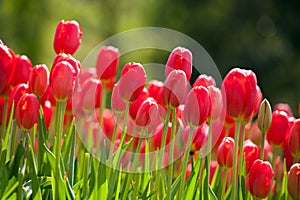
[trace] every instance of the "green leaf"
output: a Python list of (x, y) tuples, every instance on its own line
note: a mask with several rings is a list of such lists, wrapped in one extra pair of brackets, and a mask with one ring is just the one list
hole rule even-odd
[[(190, 177), (187, 184), (187, 188), (185, 194), (185, 199), (194, 199), (195, 193), (196, 193), (198, 184), (197, 184), (200, 171), (201, 163), (199, 159), (194, 166), (193, 169), (193, 170), (190, 175)], [(183, 175), (185, 175), (185, 171), (184, 173), (182, 172)]]
[(177, 191), (179, 188), (182, 175), (182, 173), (180, 173), (180, 174), (175, 180), (172, 185), (171, 190), (171, 199), (174, 199)]
[(37, 159), (38, 161), (38, 171), (41, 171), (42, 165), (44, 158), (45, 149), (44, 149), (43, 145), (44, 143), (47, 144), (46, 139), (47, 132), (45, 123), (44, 116), (42, 108), (42, 106), (40, 106), (38, 121), (38, 155)]
[[(8, 182), (6, 186), (6, 188), (3, 195), (0, 195), (3, 197), (0, 199), (8, 199), (18, 187), (18, 181), (16, 177), (14, 175)], [(2, 179), (1, 180), (2, 182)]]
[[(112, 197), (111, 196), (107, 196), (108, 194), (108, 184), (106, 174), (106, 167), (104, 163), (105, 163), (106, 156), (106, 152), (105, 151), (101, 151), (101, 161), (99, 166), (98, 173), (99, 179), (98, 186), (100, 186), (99, 191), (99, 196), (98, 194), (99, 199), (108, 199), (106, 198), (112, 199)], [(106, 149), (106, 144), (104, 140), (104, 148), (102, 149)], [(115, 172), (113, 171), (111, 172), (115, 174)]]
[(118, 175), (117, 186), (115, 194), (115, 200), (119, 200), (120, 189), (121, 185), (121, 178), (122, 170), (120, 167), (120, 171)]
[(288, 198), (287, 183), (287, 172), (286, 163), (286, 159), (284, 159), (283, 167), (284, 165), (283, 173), (283, 177), (282, 181), (281, 190), (280, 199), (283, 199), (284, 200)]

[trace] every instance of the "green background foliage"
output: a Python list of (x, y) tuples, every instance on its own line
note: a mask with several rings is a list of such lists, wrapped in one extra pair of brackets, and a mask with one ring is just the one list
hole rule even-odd
[[(91, 50), (103, 40), (117, 33), (134, 28), (149, 26), (165, 27), (179, 31), (197, 40), (209, 53), (218, 67), (223, 77), (234, 65), (252, 69), (256, 73), (263, 95), (268, 98), (273, 106), (277, 103), (284, 102), (289, 103), (295, 114), (298, 106), (300, 90), (299, 78), (300, 72), (300, 42), (299, 37), (300, 27), (299, 20), (300, 16), (299, 11), (300, 1), (281, 1), (277, 0), (257, 1), (240, 1), (206, 0), (202, 1), (188, 0), (166, 0), (162, 1), (156, 0), (68, 0), (64, 1), (56, 0), (49, 1), (31, 0), (0, 0), (0, 38), (18, 54), (25, 54), (31, 59), (33, 64), (45, 63), (50, 67), (55, 54), (52, 45), (56, 24), (63, 19), (67, 20), (74, 19), (80, 23), (83, 31), (82, 44), (75, 56), (82, 62)], [(165, 63), (168, 54), (159, 57), (153, 53), (145, 53), (150, 55), (144, 61)]]

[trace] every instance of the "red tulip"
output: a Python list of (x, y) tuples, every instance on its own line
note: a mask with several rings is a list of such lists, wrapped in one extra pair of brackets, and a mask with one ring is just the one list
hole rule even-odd
[(136, 116), (136, 120), (135, 122), (137, 126), (148, 128), (148, 133), (152, 132), (154, 128), (157, 124), (158, 114), (158, 106), (154, 99), (151, 97), (149, 97), (143, 102), (139, 108), (139, 109)]
[[(5, 99), (2, 97), (0, 97), (0, 125), (2, 125), (2, 118), (4, 113), (3, 110), (4, 112), (4, 107)], [(0, 41), (1, 43), (1, 39)]]
[(133, 102), (134, 101), (138, 98), (142, 91), (145, 85), (146, 81), (146, 75), (145, 71), (143, 67), (140, 63), (136, 63), (132, 62), (125, 65), (121, 73), (120, 79), (119, 82), (119, 93), (121, 98), (125, 101)]
[(222, 167), (231, 168), (233, 165), (234, 146), (234, 142), (235, 142), (233, 138), (229, 137), (224, 137), (224, 138), (218, 148), (217, 153), (217, 158), (218, 164)]
[(7, 95), (14, 73), (15, 69), (13, 61), (14, 61), (14, 53), (5, 45), (1, 42), (0, 45), (0, 73), (0, 96)]
[(291, 129), (288, 142), (289, 148), (292, 155), (296, 158), (300, 158), (300, 119), (296, 119), (298, 120), (295, 120), (294, 124)]
[(227, 74), (223, 82), (223, 86), (225, 90), (226, 96), (227, 112), (233, 119), (242, 121), (243, 122), (248, 122), (252, 115), (255, 106), (257, 95), (257, 91), (256, 84), (257, 86), (256, 76), (251, 70), (247, 70), (236, 68), (234, 68)]
[(163, 82), (156, 80), (150, 80), (148, 84), (148, 88), (149, 96), (154, 98), (158, 103), (162, 101), (161, 97), (162, 96), (158, 94), (161, 94), (160, 91), (163, 86)]
[(277, 103), (274, 107), (274, 111), (278, 110), (279, 111), (283, 111), (287, 113), (288, 117), (293, 117), (293, 113), (289, 105), (290, 104), (280, 103), (278, 105)]
[(73, 94), (75, 88), (76, 78), (75, 70), (74, 69), (70, 63), (65, 61), (63, 61), (58, 63), (51, 69), (50, 78), (50, 86), (52, 90), (53, 95), (57, 102), (58, 101), (67, 101)]
[(200, 74), (202, 75), (199, 75), (195, 82), (194, 82), (192, 87), (200, 86), (207, 87), (212, 86), (216, 86), (216, 83), (213, 77), (209, 76), (205, 74)]
[(66, 61), (70, 63), (73, 67), (75, 71), (75, 74), (78, 75), (80, 74), (80, 70), (81, 66), (80, 62), (71, 55), (69, 54), (64, 53), (61, 53), (57, 54), (53, 61), (52, 69), (57, 63), (58, 63), (62, 61)]
[(102, 84), (100, 80), (91, 78), (92, 79), (87, 80), (84, 85), (82, 89), (81, 96), (82, 100), (81, 101), (83, 110), (87, 112), (91, 112), (100, 107), (101, 96), (102, 88)]
[(259, 159), (260, 154), (260, 150), (257, 145), (256, 145), (250, 140), (246, 140), (244, 144), (243, 150), (246, 166), (246, 173), (248, 174), (250, 170), (250, 169), (253, 164), (255, 160)]
[[(196, 128), (194, 130), (192, 138), (191, 148), (191, 152), (199, 151), (202, 147), (203, 145), (207, 140), (208, 133), (209, 129), (209, 127), (207, 123), (203, 123), (203, 124)], [(185, 127), (183, 134), (183, 140), (184, 144), (186, 144), (188, 139), (188, 136), (190, 132), (190, 127), (188, 126)]]
[(120, 114), (125, 112), (126, 106), (125, 102), (123, 100), (120, 96), (119, 91), (119, 85), (117, 82), (114, 87), (112, 92), (111, 103), (111, 107), (114, 112)]
[(73, 21), (75, 20), (69, 21), (65, 21), (63, 20), (58, 23), (54, 39), (54, 49), (57, 54), (62, 53), (62, 52), (70, 54), (74, 54), (78, 48), (81, 42), (82, 31), (78, 23), (79, 22)]
[(271, 164), (267, 161), (263, 161), (258, 159), (259, 160), (254, 161), (249, 173), (249, 186), (250, 192), (254, 197), (259, 198), (266, 198), (270, 192), (272, 179), (274, 176), (274, 172), (273, 172)]
[(209, 115), (209, 120), (216, 121), (219, 117), (221, 114), (223, 107), (223, 98), (220, 89), (212, 85), (207, 88), (208, 90), (211, 101), (211, 109)]
[(288, 178), (287, 185), (288, 191), (290, 195), (293, 199), (300, 199), (300, 164), (298, 163), (294, 163), (296, 164), (293, 164), (289, 172), (288, 173)]
[(112, 46), (102, 46), (98, 54), (96, 66), (97, 74), (99, 78), (103, 81), (103, 80), (107, 80), (111, 79), (116, 76), (117, 68), (119, 60), (119, 49)]
[[(8, 115), (10, 114), (12, 105), (14, 102), (14, 109), (15, 107), (14, 111), (15, 109), (16, 111), (16, 106), (19, 100), (24, 94), (29, 93), (29, 88), (27, 84), (21, 83), (23, 84), (20, 84), (16, 85), (10, 93), (9, 99), (8, 102)], [(15, 111), (14, 112), (13, 117), (15, 117)]]
[(50, 85), (50, 81), (49, 80), (49, 84), (46, 90), (42, 96), (41, 95), (40, 101), (41, 105), (44, 105), (46, 101), (50, 101), (51, 105), (52, 106), (56, 106), (56, 101), (53, 95), (52, 90)]
[[(102, 117), (102, 127), (103, 131), (107, 138), (108, 137), (113, 143), (112, 138), (114, 129), (116, 125), (115, 118), (111, 110), (107, 109), (106, 108), (103, 112)], [(117, 135), (118, 134), (121, 132), (117, 131)], [(117, 138), (120, 136), (118, 135), (115, 137)]]
[(184, 102), (185, 96), (186, 95), (187, 81), (185, 72), (181, 70), (174, 70), (169, 73), (169, 74), (164, 83), (164, 85), (162, 89), (162, 100), (164, 104), (168, 107), (177, 107)]
[(33, 94), (24, 94), (17, 103), (15, 112), (16, 116), (16, 121), (19, 127), (23, 130), (29, 130), (38, 122), (39, 108), (39, 103), (37, 97)]
[(39, 97), (43, 95), (45, 92), (48, 86), (49, 82), (49, 71), (46, 65), (44, 64), (40, 64), (42, 65), (36, 65), (32, 70), (29, 77), (29, 85), (30, 91)]
[[(159, 125), (158, 126), (156, 130), (156, 133), (151, 138), (151, 142), (150, 142), (152, 146), (153, 149), (156, 150), (162, 148), (165, 148), (163, 147), (162, 147), (163, 141), (162, 143), (163, 135), (163, 128), (164, 124), (162, 123)], [(167, 146), (170, 142), (171, 130), (171, 124), (168, 124), (168, 129), (166, 135), (166, 144)]]
[(184, 111), (184, 119), (186, 123), (190, 126), (198, 127), (199, 126), (204, 122), (205, 122), (209, 115), (210, 114), (212, 105), (211, 104), (211, 99), (208, 92), (207, 88), (206, 88), (202, 86), (197, 86), (193, 88), (192, 89), (187, 96)]
[(130, 104), (129, 111), (129, 113), (132, 119), (135, 120), (136, 118), (137, 113), (141, 105), (149, 96), (148, 90), (145, 87), (143, 90), (137, 99), (138, 100), (136, 100)]
[(267, 132), (266, 133), (266, 138), (272, 147), (273, 146), (281, 148), (282, 148), (284, 144), (286, 136), (287, 133), (288, 135), (289, 126), (289, 122), (287, 113), (283, 111), (274, 111), (272, 115), (272, 119), (271, 124)]
[(28, 81), (32, 66), (32, 64), (28, 57), (25, 55), (16, 55), (14, 61), (15, 68), (15, 72), (12, 78), (11, 86), (12, 85), (14, 86), (21, 83), (27, 83)]
[(44, 116), (44, 118), (47, 131), (48, 130), (52, 119), (53, 112), (53, 108), (51, 106), (50, 100), (49, 102), (48, 99), (42, 107), (43, 112)]
[(192, 73), (192, 56), (191, 52), (187, 49), (183, 47), (176, 47), (171, 53), (169, 57), (167, 62), (166, 67), (165, 74), (167, 78), (172, 70), (182, 70), (185, 72), (186, 76), (186, 80), (189, 81)]

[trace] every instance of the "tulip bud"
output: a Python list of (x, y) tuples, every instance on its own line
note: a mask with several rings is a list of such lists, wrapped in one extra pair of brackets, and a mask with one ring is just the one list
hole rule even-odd
[(174, 70), (170, 72), (165, 81), (164, 84), (162, 91), (162, 99), (164, 104), (168, 107), (177, 107), (184, 102), (185, 97), (186, 93), (187, 81), (185, 72), (181, 70)]
[(253, 164), (250, 170), (249, 175), (249, 185), (250, 193), (256, 198), (258, 198), (262, 199), (267, 197), (270, 191), (271, 187), (272, 180), (274, 176), (274, 172), (273, 172), (271, 164), (267, 161), (264, 161), (257, 159)]
[(154, 99), (150, 97), (149, 97), (142, 103), (137, 113), (135, 122), (137, 126), (148, 128), (148, 131), (149, 133), (153, 131), (153, 130), (157, 124), (158, 116), (158, 106)]
[(136, 100), (130, 104), (129, 111), (130, 116), (134, 121), (136, 118), (136, 116), (139, 109), (141, 105), (149, 96), (148, 90), (145, 87), (143, 90), (137, 99), (138, 100)]
[(125, 101), (133, 102), (134, 101), (138, 98), (142, 91), (145, 85), (146, 81), (146, 75), (145, 71), (143, 67), (140, 63), (136, 63), (133, 62), (126, 64), (122, 70), (119, 82), (119, 93), (121, 98)]
[(58, 23), (54, 39), (54, 49), (57, 54), (61, 53), (74, 54), (78, 48), (81, 42), (82, 31), (78, 23), (79, 22), (73, 21), (75, 20), (69, 21), (65, 21), (63, 20)]
[(256, 145), (249, 139), (245, 141), (244, 145), (243, 150), (246, 166), (246, 173), (248, 174), (250, 170), (250, 169), (253, 164), (255, 160), (259, 159), (260, 153), (260, 151), (257, 145)]
[(98, 76), (102, 81), (105, 80), (111, 79), (116, 76), (117, 68), (119, 60), (119, 49), (112, 46), (104, 46), (100, 48), (100, 50), (98, 54), (96, 66), (97, 74)]
[(231, 168), (233, 165), (234, 146), (234, 142), (235, 142), (233, 138), (229, 137), (224, 137), (224, 138), (219, 146), (218, 150), (217, 151), (217, 158), (218, 164), (222, 167)]
[(200, 74), (202, 75), (199, 75), (195, 82), (194, 82), (192, 87), (200, 86), (207, 87), (212, 86), (216, 86), (216, 83), (213, 77), (209, 76), (205, 74)]
[(91, 78), (92, 79), (87, 80), (84, 85), (82, 89), (81, 96), (82, 100), (81, 101), (83, 110), (87, 112), (91, 112), (100, 107), (101, 95), (102, 89), (102, 85), (100, 80)]
[(272, 112), (271, 107), (267, 99), (264, 99), (261, 104), (259, 109), (258, 118), (258, 127), (262, 132), (266, 132), (269, 128), (271, 124), (272, 118)]
[(200, 126), (203, 122), (205, 122), (208, 117), (211, 110), (212, 105), (211, 104), (211, 99), (208, 92), (207, 88), (206, 88), (202, 86), (196, 86), (188, 93), (185, 104), (184, 111), (184, 119), (186, 123), (190, 126), (196, 127)]
[(29, 130), (38, 122), (39, 108), (39, 103), (37, 97), (33, 94), (24, 94), (20, 99), (17, 104), (15, 113), (16, 115), (16, 121), (19, 127), (23, 130)]
[(293, 164), (289, 172), (288, 173), (288, 178), (287, 185), (288, 191), (290, 195), (293, 199), (300, 199), (300, 164), (298, 163), (294, 163), (296, 164)]
[(49, 71), (46, 65), (44, 64), (40, 65), (36, 65), (32, 70), (29, 77), (29, 85), (30, 91), (39, 97), (43, 95), (45, 92), (48, 86), (49, 82)]
[(32, 68), (32, 64), (28, 57), (25, 55), (16, 55), (14, 61), (15, 68), (15, 72), (12, 78), (11, 86), (12, 85), (14, 86), (21, 83), (27, 83)]
[(64, 101), (66, 102), (73, 94), (75, 86), (76, 80), (76, 76), (75, 71), (71, 64), (69, 62), (63, 61), (58, 63), (51, 69), (50, 78), (50, 85), (53, 95), (57, 102), (58, 101)]
[(289, 148), (291, 153), (294, 158), (300, 158), (300, 119), (296, 119), (298, 120), (295, 120), (294, 124), (291, 129), (289, 136), (288, 141)]

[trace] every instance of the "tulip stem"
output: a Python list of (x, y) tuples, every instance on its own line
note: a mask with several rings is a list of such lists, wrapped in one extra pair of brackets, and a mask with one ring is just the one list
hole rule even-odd
[(210, 120), (209, 125), (208, 139), (207, 143), (208, 147), (207, 145), (208, 151), (207, 158), (206, 162), (207, 160), (207, 177), (209, 177), (205, 180), (207, 180), (206, 185), (207, 185), (207, 189), (206, 193), (209, 194), (209, 189), (210, 173), (210, 167), (211, 157), (211, 153), (212, 137), (212, 120)]
[[(170, 109), (168, 106), (167, 111), (166, 117), (163, 129), (162, 137), (161, 146), (159, 147), (164, 148), (165, 148), (166, 143), (167, 133), (169, 122), (169, 120), (171, 112), (171, 107)], [(161, 167), (164, 154), (164, 151), (162, 150), (160, 150), (159, 164), (158, 167)]]
[(4, 138), (6, 126), (7, 112), (8, 101), (8, 97), (6, 96), (4, 96), (4, 106), (3, 108), (2, 123), (0, 135), (0, 155), (2, 151), (2, 141)]
[(222, 184), (221, 189), (222, 187), (221, 192), (221, 197), (220, 195), (221, 199), (222, 200), (226, 199), (225, 198), (225, 192), (227, 180), (228, 171), (226, 167), (224, 170), (224, 174), (223, 181), (221, 181), (221, 186)]
[(234, 141), (234, 149), (233, 166), (233, 173), (232, 180), (231, 199), (237, 199), (237, 194), (236, 190), (237, 186), (237, 164), (238, 150), (239, 142), (238, 144), (239, 139), (239, 135), (240, 121), (236, 120), (235, 130)]
[(265, 133), (263, 130), (262, 135), (262, 140), (261, 144), (260, 159), (263, 160), (264, 160), (264, 152), (265, 138)]
[(184, 196), (182, 196), (184, 191), (185, 176), (186, 170), (188, 163), (189, 154), (192, 140), (193, 132), (194, 134), (194, 127), (192, 126), (190, 126), (190, 132), (188, 136), (188, 140), (186, 146), (184, 155), (184, 159), (182, 165), (184, 167), (182, 167), (180, 183), (179, 191), (177, 199), (184, 199)]
[(243, 150), (245, 134), (245, 125), (246, 124), (242, 123), (241, 138), (239, 140), (239, 146), (240, 144), (239, 148), (241, 153), (240, 154), (238, 166), (238, 175), (239, 187), (238, 185), (239, 191), (243, 191), (241, 182), (242, 181), (242, 177), (244, 172), (243, 168), (244, 166), (243, 167), (244, 155)]
[(56, 126), (55, 130), (56, 136), (56, 149), (55, 153), (56, 159), (56, 167), (55, 186), (55, 198), (56, 200), (59, 199), (59, 179), (61, 175), (60, 172), (60, 151), (62, 136), (63, 129), (64, 115), (66, 107), (66, 102), (62, 102), (58, 101), (57, 103), (56, 112)]
[(169, 161), (170, 163), (168, 173), (168, 181), (167, 194), (167, 198), (165, 199), (171, 199), (171, 190), (173, 175), (173, 167), (174, 151), (174, 147), (175, 145), (173, 139), (175, 134), (176, 122), (176, 108), (172, 108), (172, 123), (170, 139), (169, 157)]

